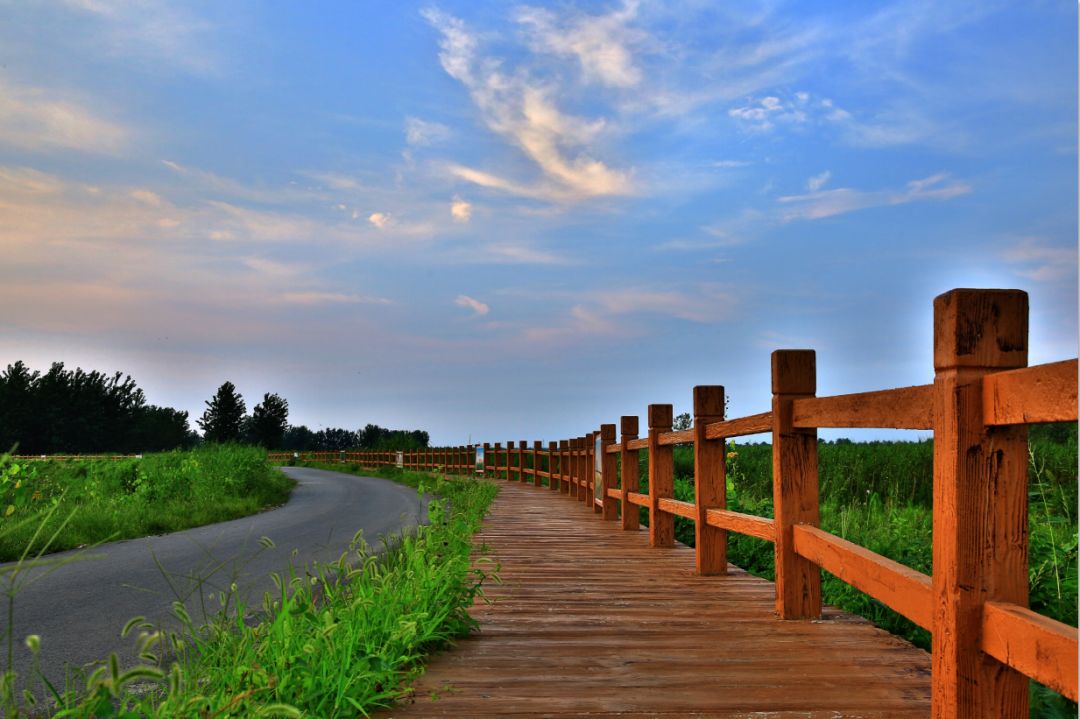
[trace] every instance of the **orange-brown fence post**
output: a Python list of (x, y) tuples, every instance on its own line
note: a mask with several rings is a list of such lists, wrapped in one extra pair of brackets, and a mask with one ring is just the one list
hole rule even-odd
[(793, 401), (798, 398), (815, 396), (816, 390), (816, 358), (814, 350), (777, 350), (772, 353), (773, 481), (774, 502), (776, 611), (782, 619), (819, 618), (821, 611), (821, 571), (814, 563), (796, 554), (793, 542), (793, 527), (799, 523), (819, 526), (819, 501), (816, 429), (794, 428), (793, 423)]
[(484, 442), (482, 446), (484, 451), (483, 454), (483, 476), (487, 477), (490, 476), (491, 458), (491, 451), (492, 449), (490, 443)]
[(706, 440), (706, 427), (708, 423), (723, 420), (725, 395), (723, 386), (695, 386), (693, 392), (694, 428), (694, 473), (696, 518), (695, 539), (696, 569), (700, 575), (724, 574), (727, 570), (727, 532), (707, 524), (707, 510), (711, 508), (726, 509), (725, 439)]
[(513, 439), (507, 442), (506, 455), (506, 479), (508, 482), (512, 480), (511, 470), (512, 462), (512, 457), (515, 451), (516, 443)]
[(639, 425), (637, 416), (621, 416), (620, 423), (621, 447), (620, 451), (621, 525), (624, 530), (639, 530), (639, 507), (629, 502), (628, 496), (630, 492), (638, 492), (640, 488), (639, 475), (639, 451), (628, 449), (627, 442), (638, 439)]
[(580, 438), (571, 438), (569, 441), (568, 464), (569, 480), (569, 497), (576, 499), (578, 495), (579, 458), (580, 442)]
[(984, 600), (1002, 601), (1028, 606), (1027, 425), (987, 427), (983, 424), (982, 379), (987, 373), (1027, 366), (1028, 296), (1023, 291), (955, 289), (934, 299), (934, 419), (932, 693), (932, 715), (937, 719), (1028, 717), (1028, 679), (979, 650)]
[(559, 440), (559, 475), (560, 491), (564, 494), (569, 494), (569, 447), (570, 443), (568, 439)]
[(559, 491), (559, 481), (555, 471), (557, 459), (558, 441), (549, 441), (547, 454), (546, 471), (548, 472), (549, 490), (554, 491)]
[(542, 485), (540, 454), (542, 450), (542, 441), (538, 440), (534, 440), (533, 447), (531, 455), (532, 459), (533, 481), (534, 486), (539, 487)]
[(649, 431), (648, 435), (649, 505), (649, 538), (651, 547), (667, 547), (674, 546), (674, 516), (659, 509), (659, 498), (673, 498), (673, 451), (670, 445), (663, 446), (659, 445), (659, 434), (672, 431), (673, 409), (671, 404), (650, 404), (648, 408), (648, 417)]
[(616, 426), (612, 424), (605, 424), (600, 427), (601, 451), (600, 464), (602, 497), (602, 515), (604, 520), (614, 520), (618, 519), (619, 503), (615, 498), (609, 496), (607, 490), (616, 487), (617, 479), (617, 465), (616, 454), (608, 452), (608, 448), (616, 443)]
[(519, 440), (518, 445), (517, 458), (518, 456), (516, 475), (517, 473), (517, 481), (521, 482), (525, 482), (525, 463), (526, 451), (528, 447), (528, 442), (525, 440)]

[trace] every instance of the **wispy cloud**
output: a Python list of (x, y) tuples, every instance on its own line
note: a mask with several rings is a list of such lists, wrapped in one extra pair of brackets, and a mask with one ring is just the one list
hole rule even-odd
[(91, 17), (97, 22), (91, 26), (84, 21), (79, 29), (90, 34), (96, 46), (115, 56), (134, 57), (151, 60), (189, 72), (200, 74), (211, 74), (218, 71), (223, 57), (206, 38), (216, 28), (207, 19), (196, 14), (183, 5), (160, 0), (65, 0), (66, 5), (82, 15)]
[[(525, 71), (505, 72), (500, 61), (479, 55), (479, 41), (461, 20), (434, 9), (428, 9), (422, 14), (442, 34), (439, 57), (445, 71), (465, 86), (487, 126), (522, 151), (537, 167), (546, 181), (563, 190), (566, 198), (582, 199), (599, 196), (627, 194), (631, 188), (631, 173), (613, 169), (590, 154), (589, 149), (607, 126), (603, 119), (590, 120), (562, 112), (555, 103), (557, 88), (531, 79)], [(527, 190), (527, 183), (518, 183), (467, 168), (459, 168), (457, 176), (484, 186), (534, 197), (542, 194), (553, 200), (555, 195), (548, 191)]]
[(407, 117), (405, 124), (405, 131), (406, 141), (409, 145), (420, 146), (427, 146), (437, 144), (444, 141), (450, 137), (450, 129), (445, 125), (435, 122), (427, 121), (414, 117)]
[(517, 21), (526, 28), (528, 41), (533, 50), (570, 58), (578, 62), (585, 80), (620, 88), (630, 88), (638, 85), (643, 80), (643, 71), (635, 64), (633, 47), (644, 41), (646, 34), (630, 25), (637, 15), (639, 2), (626, 0), (619, 9), (609, 13), (598, 15), (555, 13), (549, 10), (535, 7), (525, 7), (518, 10)]
[(462, 294), (455, 298), (454, 304), (458, 306), (467, 308), (473, 311), (474, 316), (482, 316), (487, 315), (490, 311), (489, 305), (467, 295)]
[(473, 210), (472, 204), (455, 195), (451, 202), (450, 209), (453, 220), (460, 223), (466, 223), (470, 221)]
[(807, 189), (811, 192), (818, 192), (828, 182), (831, 177), (831, 173), (828, 169), (823, 172), (808, 179), (807, 184)]
[(850, 117), (850, 113), (835, 106), (832, 100), (827, 98), (814, 100), (807, 91), (799, 91), (789, 98), (782, 98), (772, 94), (749, 102), (742, 106), (729, 109), (728, 115), (738, 121), (745, 130), (757, 133), (766, 133), (782, 125), (801, 126), (810, 123), (835, 122), (845, 121)]
[(127, 146), (131, 133), (127, 128), (102, 117), (70, 98), (62, 97), (44, 88), (12, 83), (0, 77), (0, 143), (31, 151), (63, 149), (102, 154), (115, 154)]
[(281, 295), (281, 299), (284, 303), (309, 306), (329, 304), (364, 304), (387, 305), (392, 304), (392, 301), (386, 298), (345, 293), (316, 291), (298, 291), (294, 292), (286, 292)]
[(847, 188), (814, 191), (801, 195), (781, 196), (777, 201), (787, 207), (782, 212), (783, 221), (819, 219), (878, 206), (899, 205), (922, 200), (943, 200), (952, 199), (969, 193), (973, 190), (967, 183), (950, 179), (944, 172), (912, 181), (902, 190), (864, 191)]
[(391, 216), (387, 213), (379, 212), (375, 212), (368, 215), (368, 220), (372, 225), (381, 230), (387, 228), (390, 224), (392, 220)]
[(1055, 282), (1071, 277), (1075, 278), (1077, 265), (1077, 249), (1074, 243), (1072, 247), (1055, 246), (1040, 238), (1027, 237), (1005, 250), (1003, 256), (1017, 275), (1036, 282)]

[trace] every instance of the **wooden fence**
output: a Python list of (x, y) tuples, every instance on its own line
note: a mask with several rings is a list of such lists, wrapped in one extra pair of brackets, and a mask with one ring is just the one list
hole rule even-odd
[[(816, 359), (813, 350), (778, 350), (772, 354), (772, 408), (760, 414), (725, 420), (723, 386), (697, 386), (693, 391), (694, 427), (672, 432), (672, 405), (649, 405), (647, 436), (638, 437), (638, 417), (622, 416), (618, 438), (613, 423), (581, 436), (556, 442), (483, 443), (483, 475), (542, 484), (579, 500), (606, 520), (621, 522), (622, 529), (638, 530), (638, 507), (648, 508), (650, 546), (674, 545), (674, 516), (695, 522), (696, 568), (700, 574), (725, 574), (728, 532), (739, 532), (775, 543), (776, 614), (787, 621), (820, 617), (822, 568), (900, 613), (932, 633), (932, 705), (935, 718), (1028, 717), (1028, 676), (1076, 701), (1078, 630), (1028, 610), (1028, 424), (1077, 420), (1077, 359), (1027, 368), (1028, 299), (1022, 291), (956, 289), (934, 299), (934, 382), (927, 385), (828, 397), (816, 397)], [(894, 428), (934, 431), (933, 488), (933, 575), (923, 574), (819, 529), (817, 428)], [(763, 518), (726, 509), (725, 440), (760, 433), (772, 434), (774, 518)], [(403, 453), (404, 467), (460, 472), (474, 470), (476, 448), (450, 447)], [(676, 501), (673, 489), (673, 445), (693, 444), (695, 502)], [(398, 460), (394, 452), (304, 453), (304, 457), (391, 466)], [(648, 449), (648, 492), (639, 492), (638, 451)]]

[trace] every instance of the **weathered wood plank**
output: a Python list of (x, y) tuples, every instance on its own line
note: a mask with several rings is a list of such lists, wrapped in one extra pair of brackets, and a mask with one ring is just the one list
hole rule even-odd
[(811, 428), (877, 428), (932, 429), (932, 384), (885, 390), (833, 396), (797, 399), (793, 403), (793, 426)]
[(983, 417), (985, 425), (1000, 425), (1068, 421), (1076, 421), (1078, 412), (1078, 359), (1064, 361), (990, 374), (983, 378)]
[(1000, 661), (1077, 702), (1078, 695), (1078, 629), (1056, 621), (1025, 608), (1013, 604), (989, 601), (983, 606), (981, 649)]
[(662, 497), (658, 499), (658, 506), (661, 511), (669, 514), (683, 517), (692, 520), (696, 519), (696, 513), (695, 504), (670, 498)]
[(725, 439), (748, 435), (772, 432), (772, 412), (766, 412), (745, 417), (711, 423), (706, 426), (705, 435), (707, 439)]
[(573, 502), (516, 482), (504, 486), (475, 543), (488, 545), (501, 568), (501, 584), (484, 584), (490, 604), (480, 601), (471, 610), (481, 630), (432, 660), (415, 686), (414, 702), (378, 714), (382, 719), (416, 717), (647, 719), (700, 719), (704, 717), (828, 718), (851, 715), (876, 719), (925, 717), (929, 709), (929, 655), (861, 620), (826, 606), (821, 622), (783, 622), (774, 616), (772, 584), (733, 567), (723, 576), (697, 576), (693, 550), (681, 545), (651, 550), (644, 532), (622, 532), (616, 523), (598, 521), (589, 513), (572, 512)]
[(775, 527), (772, 519), (721, 509), (709, 509), (706, 514), (708, 523), (712, 526), (769, 541), (775, 541)]
[(794, 529), (794, 543), (795, 551), (846, 582), (875, 598), (929, 631), (932, 625), (931, 598), (931, 577), (818, 528), (798, 524)]

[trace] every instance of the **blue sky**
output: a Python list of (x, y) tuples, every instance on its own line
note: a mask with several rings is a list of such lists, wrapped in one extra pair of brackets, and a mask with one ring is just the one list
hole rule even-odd
[(21, 359), (42, 370), (52, 361), (133, 374), (152, 402), (188, 409), (194, 420), (221, 381), (234, 381), (251, 406), (270, 390), (288, 398), (294, 424), (425, 428), (439, 444), (575, 436), (659, 401), (688, 411), (693, 384), (724, 384), (735, 416), (769, 408), (769, 353), (776, 348), (814, 348), (818, 352), (819, 394), (835, 394), (930, 382), (932, 298), (953, 287), (1012, 287), (1030, 292), (1032, 364), (1077, 355), (1077, 5), (1070, 2), (719, 3), (702, 1), (597, 3), (166, 3), (153, 0), (71, 0), (0, 5), (0, 366)]

